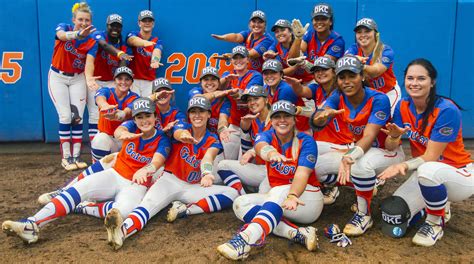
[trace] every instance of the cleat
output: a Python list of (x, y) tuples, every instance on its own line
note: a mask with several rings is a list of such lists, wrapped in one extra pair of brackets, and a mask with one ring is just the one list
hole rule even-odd
[(332, 186), (334, 187), (324, 187), (322, 191), (324, 196), (323, 201), (324, 205), (330, 205), (334, 203), (335, 203), (336, 199), (339, 195), (340, 194), (339, 190), (337, 186)]
[(78, 168), (75, 162), (72, 157), (68, 157), (70, 158), (63, 158), (61, 162), (62, 167), (66, 170), (68, 171), (72, 171), (78, 169)]
[(356, 212), (350, 221), (345, 226), (342, 232), (348, 236), (358, 236), (363, 234), (373, 225), (373, 221), (370, 215), (366, 215), (360, 212)]
[(319, 248), (317, 235), (316, 233), (317, 229), (313, 227), (309, 226), (307, 227), (301, 227), (297, 229), (295, 230), (297, 231), (290, 231), (293, 238), (291, 240), (295, 242), (303, 245), (310, 251), (314, 251)]
[(425, 221), (421, 226), (413, 238), (412, 241), (416, 245), (428, 247), (433, 246), (436, 242), (436, 241), (441, 239), (442, 238), (444, 233), (441, 225), (435, 224), (429, 221)]
[(169, 210), (167, 214), (167, 221), (171, 223), (172, 222), (179, 218), (183, 218), (187, 216), (187, 205), (179, 201), (175, 201), (172, 203), (172, 207)]
[(84, 169), (88, 167), (88, 164), (85, 162), (79, 157), (74, 157), (73, 160), (76, 165), (78, 169)]
[(251, 248), (248, 242), (243, 238), (241, 234), (236, 234), (228, 243), (222, 244), (217, 247), (217, 251), (223, 256), (228, 259), (235, 260), (239, 260), (247, 258), (249, 254)]
[(42, 194), (38, 197), (38, 203), (42, 205), (46, 205), (47, 203), (51, 202), (51, 200), (57, 196), (63, 191), (62, 189), (58, 189), (58, 190)]
[(121, 215), (118, 209), (114, 208), (106, 215), (104, 222), (104, 224), (107, 230), (108, 238), (108, 244), (115, 250), (117, 250), (121, 248), (123, 244), (124, 236), (122, 229), (123, 220)]
[(19, 221), (7, 221), (3, 222), (2, 227), (3, 232), (10, 236), (15, 235), (19, 237), (28, 244), (31, 244), (37, 242), (39, 235), (39, 228), (35, 222), (27, 219), (23, 219)]
[(445, 224), (452, 218), (452, 214), (450, 208), (450, 203), (449, 201), (446, 203), (445, 210), (444, 222)]

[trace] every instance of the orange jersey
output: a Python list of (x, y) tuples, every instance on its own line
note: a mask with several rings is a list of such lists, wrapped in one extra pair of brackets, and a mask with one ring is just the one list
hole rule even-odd
[[(270, 48), (268, 49), (277, 53), (277, 57), (275, 59), (279, 60), (281, 62), (284, 69), (290, 67), (287, 63), (289, 49), (287, 49), (280, 43), (274, 42)], [(293, 77), (300, 80), (304, 83), (310, 82), (313, 81), (313, 74), (307, 72), (302, 68), (298, 67), (294, 72), (294, 73), (288, 76)]]
[[(104, 97), (109, 105), (117, 105), (117, 109), (123, 110), (127, 107), (131, 109), (130, 105), (132, 104), (135, 99), (139, 98), (138, 94), (131, 91), (129, 91), (125, 97), (121, 101), (118, 97), (115, 92), (115, 88), (103, 87), (96, 92), (95, 98), (100, 96)], [(107, 134), (113, 136), (116, 129), (123, 122), (106, 119), (103, 112), (99, 112), (100, 116), (99, 115), (98, 127), (99, 131)]]
[(307, 183), (314, 186), (321, 186), (316, 176), (314, 169), (316, 163), (316, 159), (318, 155), (317, 146), (312, 137), (304, 133), (300, 132), (296, 135), (298, 142), (298, 148), (294, 157), (293, 154), (293, 142), (291, 141), (282, 145), (276, 135), (274, 130), (270, 128), (270, 130), (257, 134), (255, 145), (261, 142), (264, 142), (272, 146), (281, 154), (288, 158), (292, 158), (292, 161), (282, 162), (265, 162), (269, 183), (271, 187), (274, 187), (284, 185), (291, 184), (295, 175), (298, 166), (303, 166), (312, 169), (312, 170)]
[[(156, 48), (162, 50), (162, 42), (156, 36), (152, 36), (148, 41), (151, 41), (157, 43), (153, 46), (143, 47), (130, 47), (132, 51), (132, 55), (134, 56), (133, 60), (130, 62), (129, 66), (132, 70), (134, 74), (134, 79), (139, 79), (153, 81), (156, 77), (156, 70), (151, 67), (151, 59), (153, 51)], [(139, 32), (130, 32), (127, 36), (127, 41), (129, 37), (135, 36), (141, 38), (143, 38)]]
[[(335, 91), (327, 98), (325, 106), (334, 109), (345, 109), (344, 113), (340, 114), (342, 121), (348, 124), (349, 130), (351, 131), (355, 141), (359, 141), (362, 137), (365, 128), (368, 123), (379, 125), (383, 127), (387, 123), (390, 118), (390, 103), (388, 97), (383, 93), (364, 87), (365, 93), (363, 101), (356, 109), (350, 103), (345, 95), (341, 92), (339, 90)], [(380, 131), (372, 145), (374, 147), (384, 148), (386, 134)]]
[[(155, 135), (151, 138), (145, 140), (140, 137), (130, 140), (124, 140), (122, 147), (118, 155), (114, 166), (113, 167), (121, 176), (132, 181), (134, 173), (151, 162), (155, 153), (159, 153), (167, 160), (171, 147), (170, 139), (160, 130), (156, 130)], [(141, 132), (137, 127), (133, 121), (130, 120), (123, 123), (122, 126), (126, 127), (131, 133), (139, 133)]]
[[(73, 40), (63, 41), (57, 38), (56, 35), (54, 49), (52, 59), (52, 66), (58, 70), (68, 73), (83, 73), (85, 66), (85, 62), (87, 54), (90, 54), (94, 56), (97, 51), (97, 45), (95, 39), (89, 36), (82, 40)], [(56, 28), (56, 32), (61, 31), (71, 31), (75, 28), (71, 25), (60, 23)]]
[(245, 41), (242, 43), (249, 51), (253, 49), (260, 55), (258, 58), (253, 59), (249, 58), (249, 69), (254, 70), (261, 72), (263, 63), (264, 63), (263, 57), (263, 53), (265, 53), (272, 44), (274, 40), (268, 33), (264, 33), (261, 37), (255, 38), (254, 34), (249, 30), (246, 30), (238, 33), (242, 35)]
[[(378, 77), (372, 78), (367, 80), (368, 84), (372, 88), (384, 93), (391, 91), (396, 84), (397, 80), (393, 71), (394, 57), (394, 52), (390, 46), (384, 45), (384, 48), (382, 52), (381, 59), (381, 63), (388, 69)], [(346, 54), (351, 54), (360, 56), (364, 57), (362, 50), (357, 44), (353, 44), (346, 52)], [(366, 65), (371, 65), (375, 62), (372, 61), (373, 53), (371, 53), (368, 58)]]
[[(114, 80), (113, 76), (116, 69), (119, 66), (120, 60), (119, 58), (106, 52), (103, 48), (99, 46), (96, 54), (92, 55), (95, 57), (94, 66), (94, 72), (93, 76), (101, 76), (100, 81), (112, 81)], [(101, 39), (113, 46), (119, 50), (126, 52), (127, 50), (126, 46), (123, 42), (122, 38), (120, 36), (118, 43), (111, 43), (107, 34), (108, 33), (104, 31), (96, 32), (92, 33), (94, 38), (98, 43)]]
[[(263, 85), (263, 79), (262, 75), (258, 72), (253, 70), (249, 70), (245, 75), (237, 79), (230, 82), (230, 88), (237, 88), (243, 91), (248, 87), (252, 85)], [(240, 100), (236, 100), (231, 96), (227, 96), (231, 104), (230, 116), (228, 122), (236, 126), (240, 127), (240, 120), (242, 116), (248, 115), (248, 109), (246, 104)], [(224, 77), (230, 74), (230, 72), (225, 72), (222, 77)], [(231, 74), (237, 74), (234, 70)]]
[[(244, 149), (248, 150), (255, 146), (255, 140), (258, 134), (271, 129), (272, 128), (271, 123), (271, 122), (266, 123), (259, 120), (258, 118), (254, 120), (251, 123), (250, 129), (248, 131), (244, 131), (244, 133), (248, 133), (250, 137), (250, 141), (249, 141), (242, 139), (241, 140), (242, 149)], [(266, 164), (264, 160), (263, 160), (258, 156), (256, 156), (255, 159), (255, 164), (260, 165)]]
[[(165, 171), (170, 172), (178, 178), (186, 182), (194, 184), (195, 183), (199, 183), (201, 179), (200, 164), (207, 150), (211, 148), (218, 148), (220, 153), (223, 149), (223, 148), (216, 135), (207, 130), (206, 133), (202, 140), (197, 144), (182, 143), (173, 139), (172, 150), (170, 156), (166, 161), (165, 166)], [(179, 123), (176, 127), (176, 129), (188, 129), (192, 134), (192, 130), (188, 127), (191, 125), (184, 123)]]
[(336, 60), (344, 55), (345, 43), (341, 35), (333, 31), (332, 30), (330, 34), (324, 43), (322, 43), (318, 40), (316, 32), (313, 27), (310, 27), (303, 37), (303, 41), (307, 42), (307, 52), (306, 50), (307, 60), (313, 62), (319, 57), (327, 55), (330, 55), (336, 58)]
[[(318, 141), (328, 142), (341, 145), (353, 143), (354, 139), (352, 133), (349, 129), (347, 125), (343, 120), (342, 116), (336, 115), (323, 129), (319, 131), (315, 131), (313, 134), (313, 138)], [(315, 102), (318, 108), (323, 106), (327, 98), (326, 92), (321, 85), (315, 84), (311, 84), (308, 86), (312, 92), (312, 98)]]
[(439, 98), (435, 104), (434, 110), (429, 116), (427, 125), (423, 134), (421, 134), (422, 114), (417, 114), (413, 101), (409, 96), (401, 100), (396, 106), (393, 119), (394, 123), (401, 127), (408, 127), (409, 131), (407, 133), (410, 144), (413, 158), (424, 154), (429, 140), (437, 142), (441, 142), (448, 143), (438, 161), (459, 168), (472, 163), (470, 152), (466, 151), (463, 143), (461, 121), (461, 114), (457, 106), (449, 100), (444, 98)]
[(171, 106), (169, 110), (165, 113), (161, 113), (158, 107), (159, 106), (156, 106), (157, 120), (156, 128), (161, 130), (166, 127), (169, 123), (173, 122), (176, 120), (184, 121), (187, 119), (185, 115), (177, 108), (175, 106)]

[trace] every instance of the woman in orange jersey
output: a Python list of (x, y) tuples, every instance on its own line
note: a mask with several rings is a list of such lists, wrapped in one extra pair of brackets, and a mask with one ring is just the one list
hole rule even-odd
[(109, 244), (116, 250), (122, 247), (124, 240), (143, 229), (151, 217), (155, 216), (160, 211), (173, 202), (172, 207), (168, 210), (167, 221), (172, 222), (179, 218), (195, 214), (215, 212), (232, 206), (233, 200), (239, 195), (235, 189), (226, 186), (212, 185), (215, 178), (214, 161), (216, 156), (224, 150), (216, 135), (207, 129), (208, 121), (211, 115), (211, 103), (206, 97), (198, 95), (190, 99), (188, 105), (188, 117), (190, 124), (180, 122), (174, 127), (171, 153), (165, 164), (164, 173), (152, 186), (138, 206), (123, 220), (119, 211), (115, 209), (111, 210), (106, 217), (106, 225), (109, 236)]
[(48, 76), (48, 90), (59, 117), (59, 129), (60, 147), (62, 155), (61, 165), (68, 171), (78, 169), (82, 169), (87, 167), (86, 163), (80, 159), (82, 141), (83, 121), (83, 115), (87, 99), (87, 93), (86, 82), (84, 74), (85, 63), (87, 54), (95, 54), (97, 49), (97, 45), (95, 40), (89, 35), (95, 30), (92, 25), (92, 12), (86, 2), (81, 2), (74, 5), (72, 9), (73, 18), (72, 19), (73, 25), (62, 23), (56, 26), (55, 43), (51, 65)]
[(388, 96), (391, 106), (391, 113), (393, 116), (393, 112), (397, 103), (401, 98), (401, 91), (393, 71), (394, 59), (394, 52), (390, 46), (386, 45), (381, 41), (380, 36), (376, 22), (370, 18), (362, 18), (357, 23), (354, 29), (356, 41), (345, 53), (355, 55), (365, 64), (363, 72), (367, 79), (365, 81), (367, 86), (382, 92)]
[(151, 176), (157, 169), (163, 165), (169, 153), (171, 147), (169, 139), (160, 131), (155, 129), (155, 122), (156, 116), (154, 103), (150, 99), (141, 98), (134, 101), (132, 110), (133, 120), (125, 122), (121, 125), (128, 127), (130, 132), (122, 136), (124, 140), (122, 149), (119, 153), (116, 161), (112, 168), (100, 172), (91, 177), (87, 177), (65, 190), (55, 197), (34, 215), (19, 221), (6, 221), (1, 225), (5, 233), (16, 235), (28, 243), (36, 243), (39, 237), (39, 228), (56, 219), (72, 212), (81, 201), (90, 200), (115, 200), (109, 208), (114, 208), (125, 216), (132, 211), (142, 199), (151, 181)]
[[(457, 105), (450, 100), (436, 94), (436, 84), (437, 72), (433, 65), (427, 59), (417, 59), (409, 63), (405, 71), (405, 86), (408, 96), (403, 98), (397, 105), (394, 114), (393, 123), (388, 123), (385, 131), (388, 135), (385, 145), (388, 149), (397, 147), (400, 143), (401, 135), (406, 134), (410, 143), (413, 158), (404, 162), (393, 165), (377, 176), (385, 180), (395, 176), (411, 174), (410, 178), (394, 193), (393, 199), (406, 209), (400, 215), (414, 216), (419, 211), (425, 208), (427, 215), (426, 220), (421, 226), (413, 238), (413, 243), (422, 246), (432, 246), (442, 237), (445, 224), (451, 216), (449, 208), (449, 202), (461, 201), (470, 198), (474, 193), (474, 168), (470, 154), (464, 147), (462, 134), (461, 113)], [(388, 220), (391, 215), (385, 215), (384, 220), (390, 223), (383, 223), (383, 230), (391, 236), (399, 237), (405, 233), (408, 221), (398, 222)]]

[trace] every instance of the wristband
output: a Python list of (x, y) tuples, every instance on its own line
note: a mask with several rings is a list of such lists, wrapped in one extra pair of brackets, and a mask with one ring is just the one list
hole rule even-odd
[(311, 73), (311, 70), (314, 65), (310, 62), (308, 60), (304, 60), (304, 61), (301, 66), (307, 73)]
[(125, 54), (125, 52), (123, 51), (119, 51), (116, 55), (119, 59), (121, 55)]
[(262, 148), (260, 152), (260, 155), (262, 159), (267, 160), (268, 160), (268, 157), (269, 153), (273, 151), (277, 152), (277, 151), (274, 147), (270, 145), (267, 145), (263, 147)]
[(156, 172), (157, 168), (151, 163), (150, 163), (144, 167), (142, 168), (146, 170), (148, 174), (152, 174)]
[(161, 58), (162, 57), (156, 56), (155, 55), (152, 59), (152, 61), (156, 62), (160, 62)]
[(297, 106), (297, 115), (308, 117), (311, 117), (313, 113), (314, 112), (315, 112), (313, 108), (306, 106)]
[(219, 134), (228, 128), (226, 126), (222, 126), (217, 129), (218, 134)]
[(122, 121), (125, 119), (125, 112), (121, 110), (118, 110), (116, 113), (117, 120), (118, 118), (121, 122)]
[(79, 31), (67, 31), (65, 35), (67, 40), (71, 40), (79, 38), (78, 37)]
[(213, 164), (209, 162), (205, 162), (200, 164), (201, 176), (204, 176), (208, 174), (211, 174), (213, 170)]
[(292, 196), (296, 197), (297, 199), (298, 197), (299, 196), (294, 193), (290, 193), (287, 195), (287, 199), (291, 197)]
[(343, 158), (347, 157), (353, 160), (354, 161), (360, 158), (364, 155), (364, 152), (362, 148), (358, 146), (355, 146), (355, 147), (351, 149), (343, 155)]
[(413, 158), (404, 162), (403, 163), (407, 165), (408, 170), (414, 170), (418, 168), (420, 166), (425, 162), (421, 157), (416, 157), (418, 158)]

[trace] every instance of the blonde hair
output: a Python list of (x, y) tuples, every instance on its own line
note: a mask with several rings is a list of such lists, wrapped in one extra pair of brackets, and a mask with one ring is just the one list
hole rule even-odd
[(73, 17), (75, 17), (77, 13), (77, 12), (81, 12), (88, 13), (92, 16), (92, 12), (89, 5), (85, 2), (81, 2), (79, 3), (75, 3), (73, 6), (71, 12), (72, 10)]
[(375, 37), (376, 41), (375, 47), (373, 53), (372, 62), (374, 63), (381, 62), (381, 58), (382, 52), (384, 48), (384, 44), (383, 43), (380, 39), (380, 33), (376, 31)]

